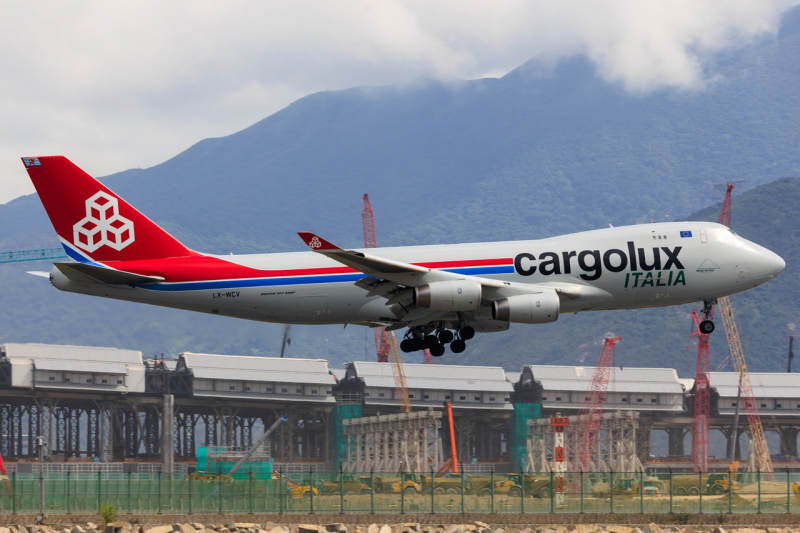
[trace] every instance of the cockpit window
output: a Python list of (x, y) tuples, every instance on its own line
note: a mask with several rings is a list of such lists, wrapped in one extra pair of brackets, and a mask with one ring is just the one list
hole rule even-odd
[(729, 228), (730, 233), (734, 234), (732, 235), (737, 235), (738, 237), (738, 234), (731, 229)]

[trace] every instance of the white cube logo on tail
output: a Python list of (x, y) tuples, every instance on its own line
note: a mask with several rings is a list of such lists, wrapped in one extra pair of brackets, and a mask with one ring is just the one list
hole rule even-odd
[(311, 249), (316, 249), (321, 248), (322, 244), (320, 240), (317, 236), (314, 236), (311, 240), (308, 245)]
[(119, 215), (118, 208), (118, 199), (104, 192), (100, 191), (86, 200), (86, 217), (74, 225), (74, 245), (90, 253), (102, 246), (106, 245), (118, 251), (123, 249), (135, 240), (133, 222)]

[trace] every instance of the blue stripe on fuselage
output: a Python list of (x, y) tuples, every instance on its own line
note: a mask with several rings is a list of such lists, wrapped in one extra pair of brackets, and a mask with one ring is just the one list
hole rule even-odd
[[(136, 285), (135, 287), (146, 290), (165, 291), (183, 291), (214, 290), (289, 285), (355, 282), (366, 275), (362, 273), (354, 274), (312, 276), (285, 278), (262, 278), (233, 280), (205, 281), (178, 283), (165, 283), (142, 285)], [(447, 272), (469, 275), (511, 274), (515, 271), (512, 265), (496, 266), (452, 269), (446, 269)]]

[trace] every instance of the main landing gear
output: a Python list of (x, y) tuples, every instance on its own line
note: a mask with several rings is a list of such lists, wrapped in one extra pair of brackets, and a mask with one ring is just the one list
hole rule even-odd
[(704, 300), (704, 308), (701, 310), (704, 316), (704, 320), (700, 322), (699, 326), (700, 332), (704, 334), (708, 334), (712, 333), (715, 329), (715, 325), (713, 321), (713, 307), (717, 302), (716, 298), (715, 300)]
[(433, 357), (437, 357), (442, 356), (445, 352), (445, 345), (450, 343), (450, 348), (453, 353), (462, 353), (466, 348), (466, 340), (472, 339), (475, 334), (474, 328), (468, 326), (464, 326), (455, 334), (451, 331), (442, 327), (424, 334), (421, 328), (416, 328), (410, 329), (400, 344), (400, 348), (403, 352), (408, 353), (418, 351), (424, 349), (428, 349)]

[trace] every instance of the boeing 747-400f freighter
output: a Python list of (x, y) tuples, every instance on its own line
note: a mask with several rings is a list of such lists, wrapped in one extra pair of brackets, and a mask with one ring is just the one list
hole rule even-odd
[[(667, 306), (703, 301), (707, 311), (717, 298), (750, 289), (778, 275), (786, 265), (778, 255), (739, 236), (723, 225), (707, 222), (674, 222), (609, 228), (538, 240), (351, 250), (345, 250), (310, 232), (299, 233), (310, 252), (220, 256), (192, 251), (62, 155), (22, 159), (67, 254), (74, 262), (55, 263), (49, 275), (52, 285), (64, 291), (260, 321), (293, 324), (350, 324), (408, 330), (400, 348), (407, 352), (427, 348), (438, 357), (449, 343), (453, 352), (462, 352), (476, 332), (504, 332), (511, 323), (536, 324), (556, 321), (560, 313)], [(709, 334), (715, 325), (706, 318), (700, 329)]]

